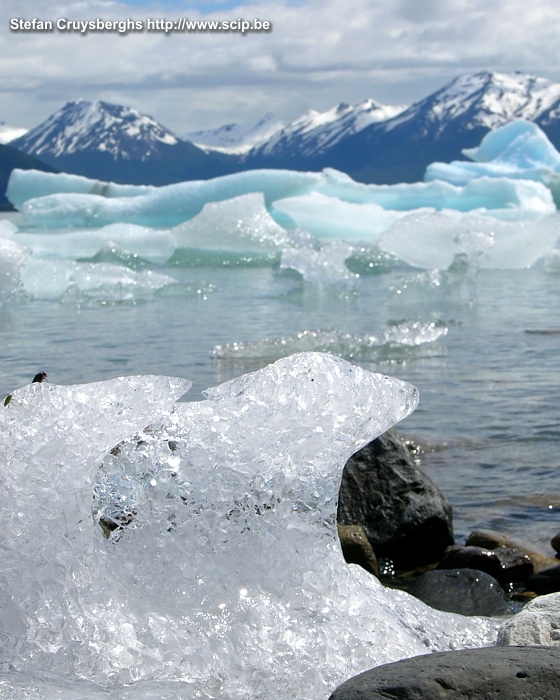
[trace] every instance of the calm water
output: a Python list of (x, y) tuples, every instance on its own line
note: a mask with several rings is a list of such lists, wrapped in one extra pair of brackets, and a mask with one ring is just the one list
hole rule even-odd
[[(410, 381), (420, 389), (419, 409), (400, 426), (401, 431), (421, 441), (427, 449), (420, 462), (452, 502), (458, 540), (477, 526), (499, 529), (552, 553), (548, 541), (560, 528), (559, 429), (560, 345), (560, 275), (541, 269), (514, 271), (480, 271), (474, 279), (466, 273), (436, 275), (397, 265), (381, 268), (356, 265), (362, 274), (353, 287), (305, 284), (298, 273), (278, 269), (277, 264), (225, 266), (215, 263), (152, 268), (181, 282), (140, 298), (115, 301), (111, 295), (43, 300), (8, 299), (0, 308), (0, 391), (2, 395), (29, 381), (38, 370), (46, 370), (52, 383), (67, 384), (96, 381), (126, 374), (152, 373), (182, 376), (194, 381), (187, 399), (198, 400), (203, 389), (267, 364), (280, 355), (259, 350), (264, 339), (293, 336), (305, 330), (332, 329), (357, 337), (380, 336), (397, 322), (433, 322), (448, 333), (437, 340), (413, 347), (384, 343), (369, 349), (340, 346), (340, 353), (366, 368)], [(211, 356), (214, 346), (238, 342), (253, 343), (253, 357), (238, 357), (233, 351), (220, 360)], [(306, 349), (305, 340), (295, 341), (295, 349)], [(52, 274), (45, 260), (44, 275)]]

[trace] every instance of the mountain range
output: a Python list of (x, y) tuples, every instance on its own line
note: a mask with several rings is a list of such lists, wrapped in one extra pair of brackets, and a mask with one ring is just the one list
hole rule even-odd
[[(10, 142), (9, 146), (43, 162), (48, 168), (121, 183), (162, 185), (183, 180), (203, 179), (254, 168), (283, 168), (312, 171), (332, 166), (359, 181), (381, 183), (411, 182), (421, 180), (429, 162), (462, 159), (462, 149), (476, 146), (488, 131), (517, 118), (534, 121), (542, 128), (556, 147), (560, 149), (560, 83), (524, 73), (502, 73), (483, 71), (458, 77), (440, 89), (408, 107), (383, 105), (368, 99), (356, 105), (340, 104), (325, 112), (310, 111), (286, 125), (269, 114), (253, 124), (228, 124), (213, 130), (192, 132), (180, 137), (151, 118), (131, 108), (100, 101), (92, 102), (80, 100), (68, 103), (41, 124)], [(6, 154), (0, 149), (0, 164)]]

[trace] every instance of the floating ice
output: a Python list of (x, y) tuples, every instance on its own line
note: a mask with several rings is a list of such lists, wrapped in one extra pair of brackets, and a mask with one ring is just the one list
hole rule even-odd
[(345, 263), (352, 255), (354, 251), (350, 245), (343, 241), (331, 241), (317, 247), (307, 246), (285, 248), (282, 253), (280, 264), (281, 269), (292, 269), (300, 273), (307, 284), (317, 287), (330, 287), (342, 285), (351, 289), (358, 278), (356, 274), (351, 272)]
[(119, 197), (137, 196), (148, 193), (154, 190), (154, 186), (121, 185), (114, 183), (101, 181), (67, 173), (50, 173), (42, 171), (13, 169), (9, 179), (7, 195), (13, 205), (18, 208), (28, 199), (54, 194), (68, 193), (91, 194), (110, 198)]
[(427, 269), (448, 269), (459, 254), (466, 256), (469, 262), (476, 263), (477, 268), (502, 269), (518, 269), (530, 267), (553, 250), (560, 236), (560, 217), (556, 215), (533, 221), (502, 221), (483, 216), (450, 212), (441, 212), (436, 214), (414, 213), (400, 220), (380, 238), (379, 245), (381, 249), (414, 266)]
[(448, 327), (432, 322), (415, 321), (398, 323), (391, 326), (380, 336), (370, 335), (360, 336), (335, 329), (304, 330), (292, 335), (263, 339), (258, 341), (248, 342), (239, 341), (214, 347), (210, 355), (219, 360), (254, 359), (276, 359), (296, 352), (313, 351), (326, 352), (349, 359), (368, 357), (382, 349), (393, 347), (403, 347), (410, 348), (434, 342), (448, 333)]
[(13, 240), (13, 234), (18, 229), (9, 222), (4, 221), (0, 223), (0, 302), (20, 293), (21, 291), (21, 274), (24, 268), (30, 252), (24, 247)]
[(146, 261), (157, 264), (167, 262), (177, 247), (171, 230), (161, 230), (130, 224), (111, 224), (97, 229), (81, 229), (74, 231), (65, 231), (19, 232), (15, 238), (20, 244), (30, 249), (34, 255), (46, 258), (58, 258), (74, 260), (93, 258), (104, 250), (114, 247), (133, 256), (139, 256)]
[(263, 193), (251, 193), (223, 201), (206, 204), (199, 215), (173, 229), (173, 237), (177, 248), (195, 248), (224, 251), (239, 250), (250, 252), (280, 251), (284, 246), (292, 244), (292, 238), (286, 230), (275, 222), (266, 209)]
[[(354, 451), (412, 411), (418, 401), (415, 388), (403, 382), (369, 372), (329, 355), (303, 352), (207, 391), (207, 401), (171, 405), (189, 387), (186, 381), (161, 377), (133, 377), (68, 387), (34, 384), (14, 392), (11, 402), (0, 410), (0, 442), (5, 465), (0, 482), (0, 523), (3, 535), (0, 623), (2, 669), (0, 687), (3, 699), (14, 700), (26, 694), (47, 699), (104, 698), (228, 698), (324, 698), (343, 680), (374, 665), (433, 650), (492, 644), (498, 625), (488, 619), (464, 617), (435, 611), (402, 592), (386, 589), (365, 571), (344, 562), (336, 536), (336, 501), (342, 465)], [(125, 525), (105, 539), (96, 519), (113, 517), (120, 509)]]
[(476, 181), (466, 183), (464, 187), (457, 187), (445, 182), (417, 183), (392, 186), (370, 186), (360, 203), (342, 201), (338, 196), (326, 196), (317, 192), (274, 202), (272, 213), (281, 212), (289, 216), (295, 225), (308, 231), (319, 238), (328, 238), (375, 243), (388, 228), (413, 210), (417, 213), (429, 213), (437, 210), (450, 209), (465, 212), (476, 210), (497, 218), (534, 218), (554, 213), (556, 209), (550, 192), (544, 185), (534, 182), (516, 182), (512, 180), (482, 178)]
[[(18, 207), (30, 222), (45, 228), (101, 226), (116, 222), (134, 223), (140, 225), (167, 227), (174, 226), (199, 214), (206, 204), (234, 198), (241, 195), (260, 192), (264, 195), (267, 206), (274, 200), (308, 192), (328, 183), (326, 175), (319, 173), (303, 173), (279, 170), (253, 170), (203, 181), (190, 181), (149, 189), (139, 189), (134, 197), (134, 188), (130, 185), (126, 196), (107, 197), (99, 194), (84, 194), (82, 177), (75, 191), (71, 193), (65, 188), (62, 193), (41, 194), (44, 190), (36, 176), (37, 171), (12, 171), (6, 195), (12, 203), (12, 177), (17, 182)], [(92, 192), (97, 181), (92, 181)]]
[(406, 215), (406, 212), (385, 209), (378, 204), (345, 202), (337, 197), (324, 195), (319, 193), (313, 193), (308, 195), (282, 199), (274, 203), (273, 212), (281, 212), (289, 216), (294, 224), (321, 238), (336, 238), (341, 239), (374, 242), (378, 239), (379, 235), (398, 219)]
[(449, 164), (441, 163), (433, 163), (428, 166), (425, 176), (426, 181), (442, 180), (461, 186), (481, 177), (531, 180), (541, 182), (551, 189), (557, 201), (560, 187), (560, 155), (546, 135), (535, 123), (520, 119), (504, 125), (488, 133), (477, 148), (463, 149), (464, 155), (472, 161), (453, 161)]
[[(399, 212), (422, 208), (469, 210), (478, 209), (488, 210), (496, 217), (511, 217), (517, 212), (526, 217), (542, 216), (556, 211), (550, 192), (541, 182), (489, 178), (483, 182), (469, 182), (462, 188), (446, 182), (432, 182), (391, 185), (367, 185), (355, 182), (347, 175), (328, 169), (319, 173), (278, 170), (252, 170), (204, 181), (185, 182), (151, 189), (140, 189), (134, 196), (134, 188), (128, 187), (126, 196), (107, 197), (96, 193), (96, 181), (91, 181), (90, 193), (84, 193), (84, 178), (78, 179), (75, 192), (70, 192), (69, 176), (65, 176), (59, 193), (41, 194), (54, 189), (55, 175), (49, 175), (48, 187), (43, 185), (43, 175), (39, 178), (34, 171), (13, 171), (6, 194), (18, 207), (32, 225), (49, 228), (104, 226), (115, 222), (164, 227), (174, 226), (199, 214), (206, 204), (223, 201), (251, 193), (262, 193), (266, 207), (278, 223), (302, 227), (305, 222), (309, 223), (319, 206), (332, 211), (331, 222), (315, 223), (313, 233), (322, 237), (354, 238), (367, 225), (358, 222), (359, 208), (348, 205), (363, 205), (362, 219), (375, 214), (377, 229), (397, 218)], [(335, 221), (340, 225), (335, 235)], [(388, 210), (383, 214), (376, 207)], [(347, 213), (351, 218), (345, 222)]]
[[(177, 285), (176, 280), (171, 276), (150, 270), (130, 270), (123, 266), (110, 263), (80, 263), (62, 260), (53, 260), (45, 261), (38, 258), (30, 258), (21, 273), (20, 278), (21, 284), (26, 296), (36, 300), (58, 300), (75, 303), (88, 301), (101, 302), (130, 302), (152, 297), (155, 292), (171, 285)], [(47, 265), (49, 274), (44, 274)]]

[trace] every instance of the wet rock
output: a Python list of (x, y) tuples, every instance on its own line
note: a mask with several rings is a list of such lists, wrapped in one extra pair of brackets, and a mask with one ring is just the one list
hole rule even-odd
[(496, 616), (508, 614), (511, 610), (506, 593), (495, 578), (484, 572), (471, 569), (455, 569), (428, 571), (419, 576), (409, 588), (410, 593), (435, 609), (467, 615)]
[(483, 571), (494, 577), (501, 583), (525, 583), (533, 572), (533, 566), (531, 560), (526, 554), (515, 548), (499, 548), (494, 551), (480, 547), (455, 545), (446, 549), (439, 566), (440, 569), (468, 568)]
[(560, 554), (560, 532), (553, 537), (551, 541), (551, 545), (555, 551), (559, 554)]
[(560, 646), (560, 593), (555, 593), (537, 598), (529, 603), (517, 614), (502, 626), (498, 634), (498, 645), (524, 646), (531, 645)]
[(377, 560), (374, 552), (362, 526), (358, 525), (346, 525), (338, 524), (338, 533), (344, 557), (347, 563), (358, 564), (377, 577), (379, 577), (379, 570)]
[(560, 700), (560, 647), (527, 646), (523, 647), (504, 646), (443, 652), (420, 656), (377, 667), (351, 679), (335, 690), (330, 700), (454, 700), (477, 700), (491, 698), (503, 698), (509, 700)]
[(548, 594), (558, 592), (560, 592), (560, 563), (554, 566), (540, 571), (529, 578), (526, 584), (526, 588), (538, 594)]
[(404, 440), (394, 430), (390, 430), (367, 445), (349, 459), (344, 469), (339, 496), (338, 519), (339, 524), (353, 524), (362, 525), (378, 559), (391, 560), (399, 570), (408, 570), (438, 561), (447, 546), (453, 543), (451, 507), (432, 480), (418, 468)]
[(515, 548), (526, 554), (531, 560), (533, 564), (534, 573), (555, 565), (559, 562), (554, 558), (535, 551), (505, 534), (490, 530), (479, 529), (472, 532), (466, 540), (466, 546), (477, 546), (492, 550), (500, 548)]

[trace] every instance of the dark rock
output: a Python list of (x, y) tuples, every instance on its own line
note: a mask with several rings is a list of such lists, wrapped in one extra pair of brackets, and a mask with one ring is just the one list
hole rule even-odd
[(484, 572), (471, 569), (456, 569), (454, 570), (437, 570), (425, 572), (416, 579), (409, 589), (410, 593), (435, 609), (467, 615), (497, 616), (507, 614), (511, 612), (506, 593), (495, 578)]
[(346, 562), (360, 565), (365, 569), (377, 577), (379, 577), (379, 570), (377, 560), (374, 552), (362, 526), (358, 525), (346, 525), (338, 524), (338, 534), (340, 541), (343, 554)]
[(513, 647), (505, 646), (444, 652), (411, 658), (377, 667), (353, 678), (343, 684), (331, 695), (330, 700), (486, 700), (492, 698), (502, 698), (506, 700), (560, 700), (560, 648), (539, 646)]
[(417, 467), (404, 441), (392, 429), (367, 445), (349, 459), (344, 468), (339, 496), (338, 523), (362, 525), (378, 559), (391, 559), (399, 570), (411, 569), (438, 561), (447, 546), (453, 543), (452, 518), (451, 507), (432, 480)]
[(492, 550), (500, 548), (515, 548), (526, 554), (531, 560), (533, 564), (533, 568), (535, 573), (543, 569), (549, 568), (557, 563), (556, 559), (531, 549), (525, 545), (508, 536), (498, 532), (490, 530), (479, 529), (472, 532), (466, 540), (466, 544), (481, 547)]
[(560, 592), (560, 563), (548, 569), (542, 570), (530, 577), (525, 586), (530, 590), (542, 595), (551, 593)]
[(533, 574), (533, 566), (529, 557), (521, 551), (514, 548), (501, 548), (494, 550), (490, 550), (480, 547), (455, 545), (446, 549), (439, 566), (440, 569), (468, 568), (483, 571), (494, 577), (501, 583), (524, 583)]
[(560, 532), (553, 537), (551, 541), (551, 545), (555, 551), (559, 554), (560, 554)]

